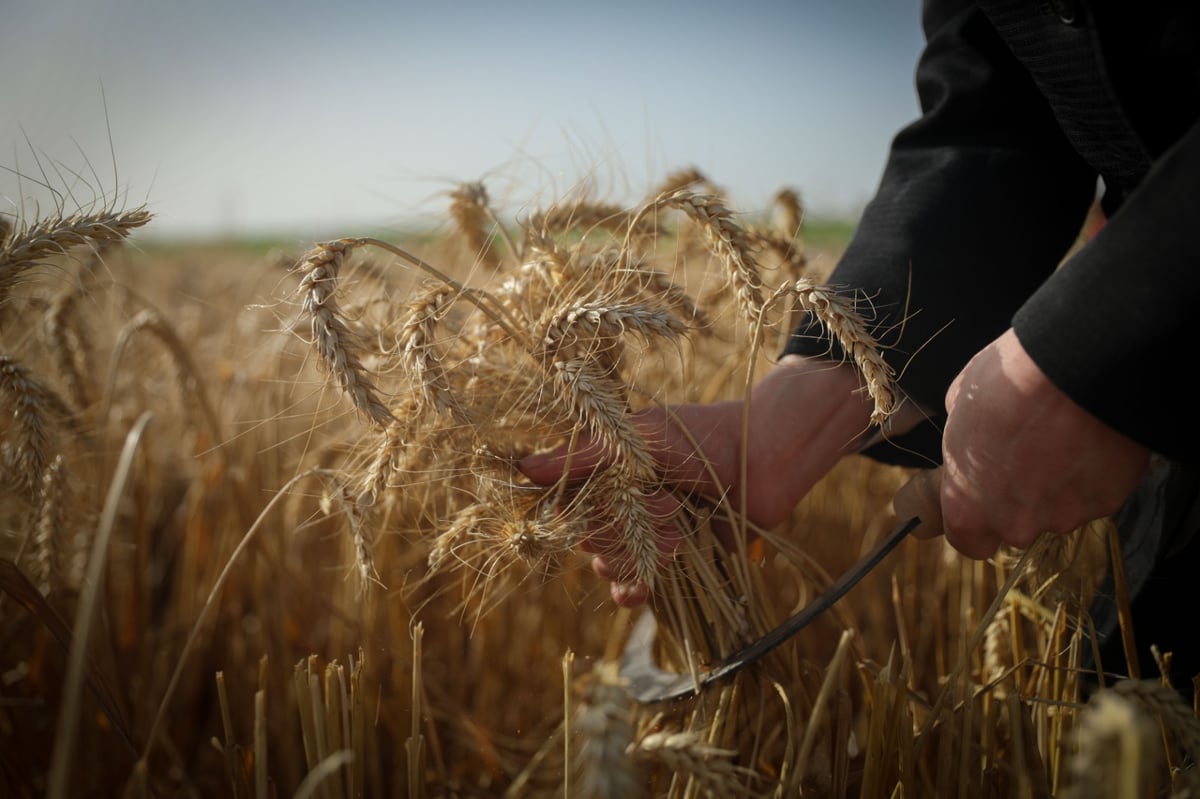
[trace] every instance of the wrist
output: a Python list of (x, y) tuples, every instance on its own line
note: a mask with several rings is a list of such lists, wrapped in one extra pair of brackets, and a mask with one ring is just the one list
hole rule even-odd
[(873, 432), (870, 419), (874, 404), (863, 388), (858, 371), (852, 364), (796, 355), (787, 355), (755, 386), (750, 398), (747, 435), (747, 467), (745, 488), (754, 521), (765, 526), (772, 526), (783, 520), (804, 495), (844, 456), (857, 450)]

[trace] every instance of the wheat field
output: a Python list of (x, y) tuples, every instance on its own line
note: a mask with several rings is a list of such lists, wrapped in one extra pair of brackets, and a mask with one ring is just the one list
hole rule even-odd
[[(633, 631), (657, 623), (646, 656), (661, 670), (697, 676), (807, 603), (896, 524), (890, 501), (909, 473), (849, 456), (774, 530), (753, 530), (730, 501), (677, 494), (680, 550), (664, 558), (645, 498), (659, 487), (652, 454), (630, 420), (639, 408), (741, 398), (778, 355), (795, 314), (812, 310), (852, 354), (881, 422), (896, 404), (895, 378), (861, 324), (864, 310), (823, 283), (837, 253), (808, 248), (798, 195), (786, 189), (754, 208), (736, 208), (704, 174), (691, 168), (665, 177), (629, 208), (580, 191), (521, 214), (493, 205), (485, 183), (465, 183), (446, 193), (446, 226), (428, 237), (347, 236), (269, 252), (211, 246), (157, 247), (140, 240), (155, 224), (147, 210), (104, 204), (0, 222), (0, 787), (2, 796), (369, 797), (1129, 797), (1199, 795), (1200, 723), (1179, 689), (1151, 676), (1099, 675), (1102, 690), (1084, 695), (1089, 602), (1110, 555), (1111, 525), (1104, 521), (983, 563), (963, 559), (941, 541), (906, 541), (828, 614), (752, 666), (683, 700), (642, 705), (626, 691), (621, 664)], [(654, 586), (645, 609), (618, 608), (578, 547), (598, 517), (616, 519), (626, 579)], [(584, 438), (600, 443), (613, 465), (580, 482), (533, 485), (514, 464), (521, 456)]]

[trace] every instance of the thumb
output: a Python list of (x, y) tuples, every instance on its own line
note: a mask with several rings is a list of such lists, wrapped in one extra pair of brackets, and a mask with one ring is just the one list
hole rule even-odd
[(517, 468), (536, 484), (550, 485), (561, 479), (572, 481), (587, 478), (610, 461), (609, 453), (600, 441), (584, 433), (572, 444), (568, 442), (546, 451), (525, 456), (517, 461)]
[(943, 534), (943, 524), (940, 493), (943, 467), (933, 469), (920, 471), (906, 482), (897, 492), (893, 500), (893, 507), (898, 518), (904, 520), (915, 517), (919, 518), (921, 523), (913, 533), (918, 538), (933, 538)]

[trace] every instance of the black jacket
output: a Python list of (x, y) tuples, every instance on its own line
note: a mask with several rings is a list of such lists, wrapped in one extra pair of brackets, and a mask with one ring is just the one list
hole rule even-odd
[[(887, 358), (902, 376), (901, 388), (926, 408), (943, 414), (908, 437), (871, 454), (898, 463), (928, 463), (904, 454), (914, 448), (926, 458), (940, 460), (937, 431), (944, 416), (944, 391), (969, 358), (1011, 325), (1031, 357), (1059, 388), (1100, 419), (1169, 458), (1195, 461), (1200, 431), (1190, 387), (1197, 345), (1190, 340), (1200, 313), (1200, 3), (1072, 2), (1072, 0), (927, 1), (923, 15), (927, 43), (916, 71), (922, 116), (894, 138), (884, 177), (830, 283), (871, 298), (875, 334), (889, 347)], [(1108, 222), (1104, 229), (1064, 263), (1063, 257), (1075, 242), (1101, 177)], [(812, 320), (797, 328), (786, 351), (814, 355), (827, 352), (828, 344)]]

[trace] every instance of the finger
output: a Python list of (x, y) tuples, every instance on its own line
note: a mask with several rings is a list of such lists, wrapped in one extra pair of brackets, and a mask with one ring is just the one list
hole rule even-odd
[(645, 604), (649, 597), (649, 589), (642, 583), (620, 583), (614, 582), (610, 587), (610, 594), (615, 604), (621, 607), (632, 608)]
[(940, 492), (940, 506), (942, 510), (942, 526), (947, 542), (965, 556), (979, 561), (993, 556), (1001, 544), (1001, 537), (984, 512), (981, 498), (971, 489), (969, 480), (957, 466), (957, 462), (949, 458), (941, 469)]
[(645, 503), (646, 510), (654, 521), (655, 540), (660, 562), (665, 561), (672, 557), (682, 542), (682, 533), (675, 521), (680, 509), (680, 503), (674, 495), (662, 489), (657, 489), (646, 496)]
[(1000, 537), (990, 531), (983, 531), (966, 534), (957, 532), (952, 526), (944, 525), (944, 532), (947, 542), (963, 555), (976, 560), (984, 560), (993, 556), (999, 548), (1001, 541)]
[(611, 559), (603, 555), (597, 555), (592, 558), (591, 563), (592, 569), (597, 576), (606, 581), (613, 583), (618, 582), (622, 567), (618, 565)]
[(925, 539), (935, 538), (943, 533), (943, 521), (940, 492), (941, 494), (942, 467), (931, 470), (924, 470), (917, 473), (899, 489), (893, 500), (893, 506), (897, 517), (902, 520), (918, 517), (921, 523), (913, 532), (914, 536)]
[(565, 444), (548, 451), (529, 455), (517, 461), (517, 467), (534, 482), (543, 485), (550, 485), (561, 479), (576, 480), (588, 477), (608, 462), (610, 458), (610, 453), (600, 440), (582, 434), (573, 445)]
[[(658, 408), (647, 408), (634, 415), (633, 423), (649, 447), (666, 481), (675, 486), (687, 490), (711, 491), (717, 487), (713, 485), (713, 475), (704, 450), (711, 446), (720, 449), (720, 445), (710, 440), (706, 440), (702, 431), (714, 428), (713, 416), (721, 412), (725, 403), (710, 405), (677, 405), (669, 411)], [(693, 440), (689, 433), (700, 436), (699, 440)], [(723, 457), (719, 452), (714, 457)]]

